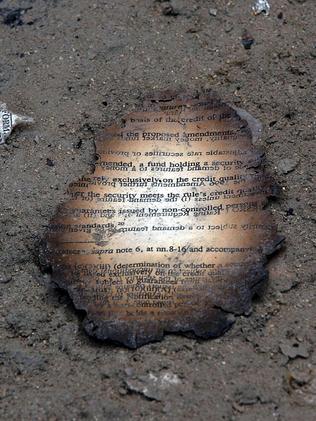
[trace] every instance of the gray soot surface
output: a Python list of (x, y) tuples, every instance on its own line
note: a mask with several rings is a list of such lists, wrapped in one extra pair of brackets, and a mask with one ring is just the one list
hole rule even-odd
[[(251, 9), (252, 1), (145, 1), (1, 0), (0, 5), (0, 99), (14, 112), (35, 117), (36, 123), (32, 126), (16, 129), (5, 146), (0, 147), (0, 175), (1, 193), (0, 224), (1, 363), (0, 418), (16, 420), (121, 420), (125, 419), (166, 420), (182, 419), (215, 420), (313, 420), (315, 412), (315, 280), (314, 276), (315, 230), (314, 164), (315, 160), (315, 62), (316, 56), (315, 5), (313, 0), (271, 0), (270, 16), (252, 16)], [(239, 317), (231, 330), (218, 339), (204, 341), (173, 335), (166, 336), (163, 342), (147, 345), (133, 351), (91, 340), (81, 328), (81, 321), (85, 315), (75, 311), (67, 295), (51, 285), (49, 274), (40, 273), (38, 262), (38, 245), (58, 204), (66, 200), (64, 193), (69, 182), (88, 172), (94, 159), (94, 137), (108, 124), (133, 111), (144, 93), (169, 89), (209, 89), (216, 91), (223, 100), (250, 113), (263, 123), (263, 133), (258, 145), (264, 149), (267, 157), (266, 167), (281, 187), (281, 197), (269, 205), (280, 231), (286, 238), (285, 246), (269, 264), (270, 278), (265, 294), (254, 302), (252, 315)], [(255, 39), (248, 50), (241, 42), (246, 29), (248, 40)], [(210, 7), (218, 9), (216, 15), (209, 14)]]

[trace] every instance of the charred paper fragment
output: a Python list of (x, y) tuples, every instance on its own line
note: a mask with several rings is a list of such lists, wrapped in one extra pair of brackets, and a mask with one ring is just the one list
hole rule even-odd
[(8, 110), (6, 104), (2, 103), (0, 103), (0, 144), (4, 144), (6, 140), (10, 135), (12, 131), (17, 125), (22, 124), (26, 124), (33, 123), (34, 120), (31, 118), (26, 116), (18, 115), (14, 114), (9, 111)]
[(138, 110), (126, 116), (120, 125), (113, 125), (105, 130), (96, 143), (97, 159), (94, 173), (86, 175), (70, 184), (68, 190), (69, 200), (60, 206), (49, 225), (41, 251), (42, 265), (51, 269), (53, 282), (68, 291), (76, 307), (86, 312), (84, 327), (89, 334), (97, 338), (113, 340), (132, 348), (160, 339), (168, 332), (188, 332), (202, 338), (215, 337), (224, 333), (232, 324), (236, 315), (249, 314), (252, 298), (267, 280), (266, 257), (277, 249), (281, 241), (270, 213), (266, 208), (267, 198), (276, 192), (273, 181), (260, 166), (264, 154), (253, 145), (260, 135), (261, 125), (246, 112), (223, 103), (216, 95), (209, 93), (191, 95), (187, 94), (162, 93), (146, 99)]

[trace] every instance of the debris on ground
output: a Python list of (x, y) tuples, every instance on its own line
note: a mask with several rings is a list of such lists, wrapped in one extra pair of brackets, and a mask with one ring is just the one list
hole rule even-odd
[(266, 15), (269, 15), (270, 10), (270, 6), (268, 0), (256, 0), (253, 6), (252, 5), (252, 9), (255, 15), (257, 15), (263, 13)]
[(241, 41), (245, 49), (250, 49), (254, 42), (254, 39), (247, 30), (244, 30)]
[(175, 17), (179, 15), (179, 13), (171, 4), (167, 4), (162, 7), (162, 14), (166, 16), (171, 16)]
[(274, 291), (281, 293), (287, 293), (298, 286), (300, 282), (294, 267), (290, 267), (282, 262), (271, 262), (269, 269), (269, 278), (270, 284)]
[(280, 161), (278, 165), (278, 169), (279, 173), (286, 175), (294, 170), (298, 164), (298, 160), (289, 158), (285, 158)]
[(47, 158), (46, 161), (46, 165), (51, 167), (55, 166), (55, 165), (54, 161), (49, 158)]
[(289, 371), (287, 376), (286, 383), (286, 389), (288, 393), (292, 396), (297, 404), (301, 405), (316, 406), (316, 370), (313, 368), (309, 368), (305, 370), (300, 370), (296, 369)]
[(5, 284), (9, 283), (12, 279), (12, 277), (11, 276), (7, 276), (3, 275), (0, 274), (0, 284)]
[(154, 400), (159, 401), (163, 400), (164, 391), (167, 395), (170, 387), (179, 385), (182, 383), (179, 377), (175, 374), (171, 372), (165, 372), (159, 375), (156, 375), (149, 371), (149, 374), (145, 376), (141, 376), (125, 380), (126, 387), (129, 392), (136, 393), (142, 395), (146, 398), (150, 400)]
[(309, 357), (309, 353), (305, 345), (296, 341), (292, 342), (288, 341), (287, 342), (283, 342), (279, 345), (281, 353), (290, 359), (294, 359), (298, 357), (304, 358), (308, 358)]
[(210, 8), (209, 10), (209, 14), (212, 16), (216, 16), (217, 14), (217, 9), (213, 8)]
[(23, 21), (23, 17), (28, 10), (33, 8), (31, 7), (27, 7), (29, 8), (22, 8), (10, 9), (4, 8), (0, 9), (0, 14), (3, 18), (3, 24), (10, 26), (12, 28), (23, 25), (25, 22)]
[(12, 131), (17, 125), (24, 124), (29, 124), (34, 122), (33, 118), (32, 118), (25, 116), (20, 115), (16, 115), (8, 111), (6, 104), (2, 103), (0, 103), (0, 144), (4, 144), (6, 140), (10, 135)]
[(259, 390), (254, 384), (249, 385), (245, 384), (247, 385), (242, 385), (238, 386), (237, 390), (235, 391), (234, 398), (233, 408), (242, 413), (242, 407), (247, 406), (254, 405), (258, 403), (265, 403), (271, 399), (264, 395), (263, 391)]

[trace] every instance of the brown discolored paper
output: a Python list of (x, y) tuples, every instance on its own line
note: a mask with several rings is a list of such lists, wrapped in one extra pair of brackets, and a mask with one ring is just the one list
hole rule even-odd
[(108, 128), (96, 143), (97, 159), (95, 171), (70, 184), (68, 201), (60, 206), (49, 226), (41, 252), (43, 264), (51, 268), (53, 281), (68, 291), (76, 307), (88, 313), (84, 323), (87, 332), (100, 339), (111, 339), (133, 348), (161, 338), (165, 332), (192, 332), (199, 337), (207, 338), (221, 335), (233, 323), (234, 315), (248, 313), (251, 308), (251, 299), (267, 279), (266, 256), (272, 253), (281, 242), (269, 211), (264, 208), (268, 197), (274, 194), (273, 180), (260, 168), (262, 154), (251, 142), (259, 137), (260, 125), (249, 114), (222, 103), (214, 94), (192, 95), (177, 95), (165, 93), (145, 100), (141, 108), (124, 119), (121, 126), (115, 125)]

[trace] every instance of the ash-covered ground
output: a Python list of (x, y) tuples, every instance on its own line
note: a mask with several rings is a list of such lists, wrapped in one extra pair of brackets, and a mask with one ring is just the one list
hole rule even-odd
[[(1, 348), (0, 353), (0, 418), (4, 420), (222, 420), (314, 420), (316, 407), (315, 300), (315, 146), (316, 6), (314, 0), (270, 0), (271, 11), (269, 16), (251, 14), (252, 0), (175, 0), (168, 2), (149, 0), (0, 0), (0, 102), (6, 102), (11, 110), (34, 117), (34, 126), (17, 129), (0, 149), (0, 182), (1, 186), (0, 239)], [(238, 317), (232, 329), (219, 339), (204, 341), (169, 334), (162, 342), (148, 345), (133, 351), (112, 344), (95, 342), (86, 335), (81, 326), (83, 315), (75, 311), (67, 295), (53, 287), (48, 274), (41, 273), (38, 263), (38, 247), (46, 227), (56, 208), (65, 198), (64, 193), (69, 182), (86, 173), (94, 161), (94, 138), (105, 126), (135, 107), (141, 97), (148, 92), (170, 89), (200, 90), (212, 88), (226, 101), (249, 112), (263, 123), (264, 131), (260, 144), (266, 152), (266, 166), (281, 187), (281, 196), (269, 204), (280, 231), (286, 238), (284, 248), (269, 262), (270, 282), (262, 297), (256, 300), (251, 316)]]

